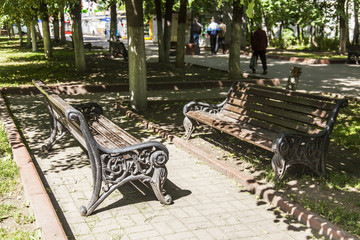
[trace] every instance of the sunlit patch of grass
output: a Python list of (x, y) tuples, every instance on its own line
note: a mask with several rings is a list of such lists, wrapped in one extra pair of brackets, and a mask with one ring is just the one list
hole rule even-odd
[(336, 144), (341, 145), (348, 149), (360, 152), (360, 148), (360, 102), (355, 102), (350, 102), (349, 106), (341, 110), (336, 122), (331, 139)]
[[(18, 190), (21, 189), (21, 185), (20, 181), (19, 170), (16, 164), (12, 158), (12, 153), (11, 148), (3, 125), (0, 121), (0, 197), (2, 200), (7, 198), (12, 199), (18, 196)], [(20, 212), (20, 208), (18, 208), (10, 204), (2, 203), (0, 205), (0, 224), (8, 219), (13, 219), (16, 223), (16, 227), (12, 226), (11, 228), (5, 228), (0, 225), (0, 239), (16, 239), (20, 240), (25, 239), (41, 239), (41, 231), (42, 230), (38, 229), (31, 231), (24, 230), (22, 229), (24, 225), (33, 223), (35, 220), (35, 215), (31, 212), (27, 214)], [(28, 205), (25, 207), (29, 207)]]

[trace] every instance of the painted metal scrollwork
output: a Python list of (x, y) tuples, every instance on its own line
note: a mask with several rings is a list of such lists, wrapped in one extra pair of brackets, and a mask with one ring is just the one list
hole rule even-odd
[(65, 118), (69, 120), (65, 122), (60, 112), (55, 111), (49, 102), (48, 108), (50, 113), (52, 130), (49, 142), (41, 148), (47, 151), (68, 131), (73, 132), (72, 128), (68, 122), (76, 122), (80, 127), (84, 141), (85, 147), (89, 157), (93, 175), (93, 188), (92, 195), (87, 207), (81, 205), (80, 210), (81, 215), (86, 216), (91, 215), (101, 202), (103, 202), (111, 193), (124, 184), (128, 182), (138, 180), (149, 183), (159, 201), (164, 204), (172, 204), (172, 197), (166, 193), (163, 187), (167, 177), (167, 170), (165, 166), (169, 155), (167, 148), (163, 144), (154, 141), (146, 142), (122, 148), (117, 148), (111, 149), (105, 148), (98, 144), (91, 133), (87, 121), (96, 121), (97, 118), (103, 111), (100, 105), (93, 103), (77, 105), (76, 109), (70, 107), (64, 112)]
[(195, 129), (197, 122), (187, 117), (187, 113), (190, 111), (200, 111), (207, 112), (213, 114), (217, 114), (221, 112), (223, 107), (228, 100), (230, 98), (231, 94), (236, 87), (236, 85), (240, 82), (236, 81), (235, 81), (230, 88), (224, 101), (218, 104), (212, 104), (196, 101), (192, 101), (186, 104), (183, 109), (183, 113), (185, 117), (183, 121), (183, 125), (185, 130), (185, 139), (188, 140)]
[(287, 168), (295, 164), (302, 164), (307, 166), (311, 169), (316, 173), (320, 175), (325, 175), (325, 158), (326, 153), (325, 148), (328, 144), (329, 137), (328, 136), (327, 131), (323, 131), (322, 134), (310, 135), (306, 135), (286, 133), (281, 134), (280, 137), (275, 140), (273, 144), (273, 150), (275, 154), (272, 160), (272, 165), (277, 179), (281, 179), (284, 175)]

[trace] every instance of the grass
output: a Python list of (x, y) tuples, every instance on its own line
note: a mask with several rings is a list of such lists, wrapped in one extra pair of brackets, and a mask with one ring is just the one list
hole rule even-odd
[(351, 149), (357, 151), (360, 149), (360, 102), (350, 102), (349, 106), (341, 110), (339, 116), (338, 114), (337, 122), (335, 125), (332, 137), (333, 141), (338, 144), (343, 146), (348, 149)]
[[(101, 51), (86, 51), (86, 55), (87, 71), (80, 73), (76, 71), (75, 66), (74, 54), (73, 50), (63, 46), (59, 46), (53, 49), (53, 59), (45, 59), (43, 50), (40, 46), (38, 52), (33, 52), (29, 49), (20, 46), (19, 41), (15, 40), (9, 40), (4, 37), (0, 37), (0, 73), (0, 86), (6, 87), (13, 86), (32, 85), (32, 79), (39, 79), (47, 83), (58, 83), (99, 84), (109, 84), (128, 83), (128, 64), (121, 59), (113, 60), (107, 50)], [(162, 82), (171, 80), (175, 82), (182, 81), (227, 80), (227, 76), (223, 71), (212, 69), (187, 65), (184, 69), (176, 69), (173, 64), (166, 65), (157, 63), (147, 63), (147, 78), (148, 82)]]
[(304, 52), (298, 51), (290, 51), (292, 50), (286, 51), (282, 51), (270, 50), (269, 53), (269, 55), (274, 55), (292, 57), (306, 58), (313, 59), (347, 59), (347, 55), (340, 55), (333, 52), (310, 52), (302, 51)]
[[(0, 122), (1, 127), (0, 128), (0, 239), (12, 239), (16, 240), (31, 239), (35, 240), (37, 239), (41, 239), (41, 231), (38, 229), (30, 231), (28, 230), (24, 230), (25, 225), (34, 223), (35, 219), (34, 215), (32, 213), (26, 214), (19, 207), (12, 204), (14, 198), (16, 199), (20, 189), (22, 188), (18, 169), (16, 163), (13, 161), (12, 156), (11, 148), (8, 142), (7, 136), (2, 123)], [(29, 206), (24, 204), (23, 208), (28, 209)]]

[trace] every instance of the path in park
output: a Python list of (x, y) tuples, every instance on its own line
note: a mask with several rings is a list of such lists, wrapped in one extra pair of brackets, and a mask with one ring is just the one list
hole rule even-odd
[[(302, 68), (302, 73), (298, 87), (299, 91), (300, 90), (335, 93), (340, 94), (357, 97), (360, 97), (360, 65), (350, 64), (315, 64), (303, 62), (298, 62), (276, 59), (268, 57), (267, 61), (268, 69), (268, 75), (262, 75), (262, 66), (260, 60), (258, 61), (257, 72), (256, 76), (270, 78), (279, 78), (284, 86), (291, 69), (294, 66)], [(229, 54), (224, 54), (210, 55), (209, 51), (203, 50), (200, 55), (185, 55), (185, 62), (202, 66), (214, 68), (226, 71), (228, 70), (228, 64)], [(149, 61), (157, 61), (157, 44), (147, 40), (145, 43), (147, 59)], [(102, 47), (106, 49), (108, 47), (108, 43), (105, 38), (93, 37), (87, 36), (84, 41), (91, 41), (93, 45)], [(240, 66), (244, 73), (251, 73), (249, 67), (250, 57), (246, 55), (241, 55)], [(121, 40), (126, 44), (126, 40)]]
[[(357, 97), (360, 97), (360, 65), (350, 64), (316, 64), (283, 60), (271, 58), (267, 58), (268, 74), (262, 76), (262, 66), (260, 60), (258, 62), (257, 71), (254, 75), (258, 77), (275, 78), (279, 78), (284, 86), (293, 66), (302, 68), (302, 74), (299, 81), (298, 90), (335, 93), (340, 94)], [(229, 54), (224, 54), (210, 55), (208, 51), (202, 51), (200, 55), (185, 55), (185, 62), (187, 63), (228, 71), (228, 66)], [(157, 61), (157, 45), (151, 42), (146, 42), (147, 58), (153, 61)], [(251, 73), (249, 67), (250, 57), (246, 55), (241, 55), (240, 66), (244, 73)]]

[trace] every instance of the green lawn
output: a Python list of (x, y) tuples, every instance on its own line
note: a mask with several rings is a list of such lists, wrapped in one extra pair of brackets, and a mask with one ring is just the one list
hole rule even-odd
[(0, 239), (12, 239), (16, 240), (33, 239), (31, 240), (41, 239), (41, 233), (40, 229), (34, 229), (35, 218), (29, 206), (26, 202), (22, 202), (19, 197), (22, 188), (18, 168), (15, 162), (13, 161), (12, 156), (11, 148), (8, 142), (7, 136), (2, 123), (0, 121)]

